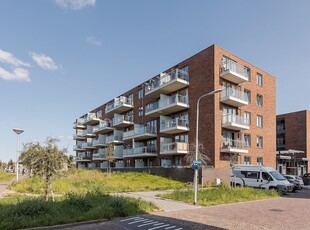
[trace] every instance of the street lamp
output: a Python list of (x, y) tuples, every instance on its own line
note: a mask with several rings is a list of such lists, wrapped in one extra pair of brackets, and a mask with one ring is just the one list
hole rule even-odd
[[(210, 92), (199, 97), (197, 102), (196, 111), (196, 144), (195, 149), (196, 147), (195, 157), (195, 161), (198, 161), (198, 153), (199, 149), (198, 144), (199, 144), (198, 140), (198, 136), (199, 118), (199, 110), (200, 100), (204, 97), (211, 95), (213, 95), (222, 91), (223, 91), (223, 88), (219, 88)], [(198, 204), (197, 203), (198, 184), (198, 170), (199, 169), (195, 168), (194, 179), (194, 205)]]
[(14, 128), (13, 130), (17, 135), (17, 145), (16, 160), (16, 181), (17, 183), (19, 179), (18, 177), (19, 165), (18, 161), (19, 153), (19, 135), (24, 132), (24, 130), (19, 128)]

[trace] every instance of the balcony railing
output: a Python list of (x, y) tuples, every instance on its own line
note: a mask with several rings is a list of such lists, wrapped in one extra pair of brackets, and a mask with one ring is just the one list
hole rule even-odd
[(128, 149), (124, 149), (123, 152), (123, 157), (144, 157), (153, 156), (157, 156), (157, 151), (155, 146), (145, 146), (143, 147), (139, 147)]
[(246, 105), (248, 105), (249, 101), (248, 95), (241, 91), (229, 87), (227, 88), (226, 88), (222, 91), (221, 102), (234, 106), (239, 107)]
[(85, 149), (91, 149), (95, 148), (93, 145), (93, 141), (89, 142), (82, 143), (82, 148)]
[(103, 134), (108, 133), (114, 130), (114, 128), (112, 126), (112, 122), (108, 120), (103, 120), (105, 121), (100, 121), (100, 122), (97, 126), (93, 127), (93, 133), (98, 134)]
[(105, 159), (105, 152), (100, 149), (98, 152), (93, 153), (92, 157), (94, 161), (95, 160), (101, 160)]
[(239, 84), (249, 80), (249, 70), (245, 67), (244, 66), (230, 60), (229, 60), (222, 64), (221, 69), (221, 77), (232, 82)]
[(188, 96), (181, 95), (177, 94), (170, 97), (160, 99), (159, 101), (152, 103), (148, 104), (146, 107), (146, 115), (150, 115), (154, 113), (156, 115), (164, 115), (180, 111), (185, 109), (189, 107), (188, 98)]
[(86, 125), (92, 125), (96, 124), (100, 122), (100, 118), (97, 117), (96, 113), (88, 113), (84, 120), (83, 124)]
[(248, 150), (246, 148), (245, 142), (241, 140), (236, 140), (226, 139), (225, 141), (225, 138), (222, 142), (221, 147), (221, 152), (234, 153), (248, 153)]
[(83, 130), (82, 135), (82, 136), (87, 137), (93, 137), (96, 135), (93, 133), (93, 129), (91, 125), (90, 127), (88, 124), (87, 129)]
[(166, 120), (161, 120), (160, 127), (160, 132), (165, 133), (171, 134), (175, 134), (180, 132), (189, 131), (189, 127), (188, 120), (179, 118), (174, 118), (176, 119)]
[(247, 118), (232, 114), (225, 114), (227, 115), (223, 115), (222, 120), (222, 127), (225, 128), (235, 130), (246, 130), (250, 128), (250, 120)]
[(127, 98), (127, 97), (122, 96), (118, 98), (115, 98), (113, 103), (107, 105), (105, 111), (107, 113), (113, 111), (121, 113), (129, 110), (133, 108), (133, 100), (131, 98)]
[(85, 140), (86, 137), (83, 135), (83, 132), (79, 132), (75, 134), (73, 134), (73, 140)]
[(78, 161), (90, 161), (91, 159), (91, 158), (87, 153), (83, 152), (84, 153), (80, 153), (76, 156), (75, 160)]
[(84, 150), (82, 146), (82, 144), (78, 144), (73, 146), (73, 151), (83, 151)]
[(114, 135), (106, 136), (106, 143), (123, 143), (123, 135), (117, 134), (119, 135)]
[(133, 121), (133, 116), (123, 115), (118, 115), (113, 118), (113, 125), (114, 127), (123, 128), (127, 126), (133, 125), (134, 124)]
[(162, 93), (164, 93), (173, 92), (185, 87), (189, 84), (189, 79), (188, 72), (184, 71), (185, 70), (176, 69), (169, 73), (165, 73), (160, 76), (156, 78), (151, 79), (150, 82), (146, 83), (145, 92), (146, 95), (150, 94), (158, 90), (157, 94)]
[(93, 146), (98, 147), (107, 145), (106, 144), (106, 136), (102, 136), (100, 135), (98, 139), (94, 139), (93, 142)]
[(189, 146), (188, 143), (178, 142), (175, 142), (171, 143), (165, 143), (161, 144), (160, 149), (160, 154), (187, 154), (189, 150)]
[(87, 127), (82, 123), (84, 123), (84, 119), (83, 118), (79, 118), (75, 121), (77, 122), (74, 122), (73, 128), (76, 129), (84, 129)]
[(134, 130), (128, 131), (123, 133), (123, 139), (125, 140), (129, 139), (134, 138), (137, 140), (147, 139), (156, 137), (157, 136), (156, 131), (156, 127), (147, 126), (144, 126), (140, 127), (135, 127)]

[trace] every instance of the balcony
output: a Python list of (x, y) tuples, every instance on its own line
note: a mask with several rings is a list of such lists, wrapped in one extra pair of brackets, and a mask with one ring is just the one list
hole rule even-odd
[(127, 140), (135, 138), (133, 139), (137, 140), (143, 140), (155, 138), (157, 137), (156, 130), (156, 128), (154, 127), (139, 125), (135, 125), (134, 130), (128, 131), (123, 133), (123, 140)]
[(82, 148), (86, 150), (96, 149), (95, 148), (95, 146), (93, 146), (93, 142), (91, 141), (92, 142), (88, 142), (82, 143)]
[(79, 132), (75, 134), (73, 134), (73, 140), (85, 140), (86, 138), (83, 134), (83, 132)]
[(78, 144), (73, 146), (73, 151), (78, 151), (76, 152), (80, 151), (84, 151), (86, 150), (82, 148), (82, 144)]
[(123, 159), (123, 153), (124, 147), (122, 146), (115, 146), (114, 148), (114, 152), (113, 153), (115, 158), (118, 159)]
[(158, 117), (161, 115), (165, 115), (178, 112), (183, 110), (189, 108), (188, 97), (186, 96), (180, 95), (176, 94), (178, 95), (169, 96), (165, 95), (161, 95), (161, 99), (154, 103), (152, 103), (148, 104), (145, 108), (146, 108), (145, 115), (148, 115), (154, 117)]
[(112, 135), (106, 136), (106, 143), (109, 144), (111, 143), (116, 144), (123, 144), (123, 133), (121, 132), (116, 132)]
[(241, 91), (233, 89), (234, 88), (226, 88), (222, 91), (221, 98), (221, 102), (235, 107), (240, 107), (248, 105), (249, 101), (247, 94)]
[(228, 129), (240, 131), (243, 130), (248, 130), (250, 127), (250, 123), (249, 119), (239, 116), (232, 114), (225, 114), (227, 115), (223, 115), (222, 120), (222, 127)]
[(105, 153), (103, 149), (99, 149), (99, 151), (94, 153), (93, 152), (92, 159), (95, 160), (104, 160), (105, 158)]
[(94, 125), (99, 123), (100, 121), (99, 117), (98, 119), (96, 113), (88, 113), (84, 120), (83, 125)]
[(94, 139), (93, 142), (93, 146), (96, 147), (102, 147), (106, 146), (106, 135), (102, 135), (100, 134), (98, 138), (99, 139)]
[(249, 74), (247, 68), (245, 67), (244, 66), (232, 61), (227, 61), (227, 62), (222, 64), (220, 76), (224, 79), (237, 84), (244, 83), (242, 82), (247, 82), (249, 79)]
[(84, 123), (84, 119), (83, 118), (79, 118), (75, 121), (77, 122), (74, 122), (73, 129), (84, 129), (87, 127), (82, 123)]
[(133, 120), (133, 116), (123, 115), (118, 114), (114, 114), (113, 122), (113, 126), (116, 128), (124, 128), (130, 126), (134, 124)]
[(100, 122), (97, 126), (93, 127), (93, 133), (96, 134), (105, 134), (113, 131), (115, 129), (112, 126), (112, 122), (108, 120), (102, 120), (104, 121), (100, 121)]
[(172, 143), (161, 143), (160, 150), (160, 154), (163, 155), (173, 155), (188, 154), (189, 152), (189, 147), (188, 143), (178, 142), (174, 142)]
[(123, 113), (130, 110), (134, 108), (133, 104), (133, 100), (130, 98), (124, 97), (126, 96), (120, 96), (122, 97), (115, 98), (113, 103), (107, 105), (105, 111), (106, 114), (111, 112), (118, 113)]
[(78, 153), (78, 154), (75, 159), (76, 162), (87, 162), (91, 161), (91, 157), (85, 152), (81, 152), (83, 153)]
[(245, 148), (245, 142), (240, 140), (223, 140), (221, 144), (221, 152), (228, 153), (235, 153), (244, 154), (248, 154), (248, 150), (246, 149)]
[(146, 146), (142, 146), (144, 147), (139, 147), (128, 149), (124, 149), (123, 152), (123, 157), (126, 158), (132, 158), (137, 157), (135, 158), (148, 157), (156, 157), (157, 155), (156, 147), (152, 146), (148, 147)]
[(160, 132), (162, 133), (171, 134), (175, 134), (184, 132), (189, 131), (189, 127), (188, 120), (183, 119), (179, 118), (171, 119), (162, 119), (162, 117), (161, 116), (160, 127)]
[(88, 138), (95, 137), (96, 136), (93, 132), (93, 127), (88, 125), (87, 128), (88, 129), (83, 130), (82, 135), (83, 137)]
[(188, 72), (178, 69), (176, 69), (169, 73), (164, 73), (159, 76), (159, 77), (151, 79), (145, 86), (145, 95), (149, 95), (153, 97), (157, 97), (161, 94), (166, 94), (177, 91), (189, 85), (189, 79)]

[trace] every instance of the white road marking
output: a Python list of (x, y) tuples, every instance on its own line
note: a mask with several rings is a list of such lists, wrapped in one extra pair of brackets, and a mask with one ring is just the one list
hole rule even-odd
[(164, 224), (164, 225), (159, 226), (148, 229), (148, 230), (152, 230), (162, 228), (170, 225), (171, 224), (167, 224), (161, 223)]
[(142, 227), (148, 225), (155, 224), (159, 222), (157, 221), (153, 221), (155, 222), (152, 222), (144, 224), (137, 226), (138, 227)]
[(123, 219), (125, 220), (120, 220), (120, 222), (128, 221), (134, 219), (144, 219), (140, 217), (131, 217), (133, 218)]

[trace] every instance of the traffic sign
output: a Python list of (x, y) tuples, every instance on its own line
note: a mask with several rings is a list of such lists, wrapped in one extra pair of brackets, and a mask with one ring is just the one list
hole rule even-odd
[(192, 165), (192, 169), (195, 170), (197, 170), (201, 168), (201, 166), (197, 165)]
[(199, 160), (195, 160), (194, 159), (193, 164), (196, 164), (199, 165), (203, 163)]

